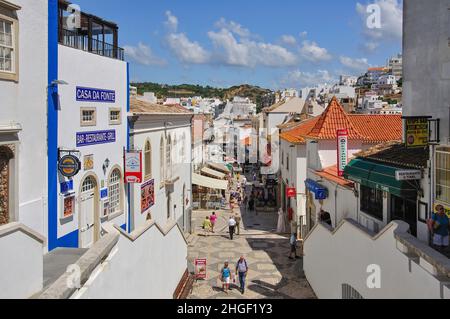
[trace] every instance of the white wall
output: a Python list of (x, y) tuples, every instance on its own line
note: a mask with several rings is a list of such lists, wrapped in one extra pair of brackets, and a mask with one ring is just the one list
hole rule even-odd
[[(141, 184), (136, 184), (132, 185), (132, 205), (133, 227), (136, 228), (142, 225), (146, 220), (147, 213), (150, 212), (153, 220), (161, 225), (165, 225), (172, 220), (178, 221), (183, 215), (183, 202), (187, 198), (190, 200), (188, 205), (184, 202), (186, 215), (188, 209), (192, 202), (191, 193), (191, 158), (192, 154), (191, 145), (191, 115), (172, 115), (169, 119), (167, 115), (149, 115), (141, 116), (134, 126), (131, 146), (139, 150), (143, 150), (147, 140), (151, 141), (152, 151), (152, 177), (155, 181), (155, 204), (149, 211), (142, 214), (141, 209)], [(161, 175), (161, 167), (167, 163), (160, 163), (160, 142), (162, 136), (167, 142), (164, 126), (164, 121), (169, 121), (174, 124), (167, 131), (168, 136), (172, 136), (172, 146), (176, 135), (177, 141), (177, 150), (173, 149), (173, 156), (174, 162), (172, 178), (180, 177), (175, 183), (174, 190), (171, 194), (171, 219), (167, 220), (167, 195), (166, 188), (160, 186), (163, 179)], [(183, 134), (185, 135), (185, 148), (184, 160), (179, 156), (175, 163), (176, 154), (180, 154)], [(185, 184), (186, 198), (183, 199), (183, 187)], [(179, 226), (183, 227), (182, 222)]]
[[(123, 177), (123, 150), (127, 145), (127, 70), (125, 62), (93, 54), (59, 45), (59, 79), (68, 82), (69, 85), (59, 85), (60, 109), (58, 116), (59, 125), (58, 132), (58, 143), (60, 148), (81, 151), (80, 161), (83, 165), (83, 156), (94, 154), (94, 169), (86, 172), (83, 168), (74, 179), (74, 189), (78, 198), (82, 182), (87, 175), (92, 174), (96, 177), (99, 189), (107, 187), (109, 175), (114, 168), (119, 168)], [(116, 143), (111, 143), (80, 147), (76, 146), (76, 132), (104, 131), (105, 130), (116, 130)], [(76, 86), (110, 90), (114, 90), (116, 94), (115, 103), (83, 102), (76, 101)], [(61, 211), (58, 216), (58, 239), (78, 229), (79, 217), (79, 206), (77, 202), (74, 218), (68, 222), (60, 220)], [(80, 111), (81, 107), (95, 107), (97, 115), (97, 126), (80, 127)], [(109, 125), (109, 112), (109, 108), (121, 108), (121, 125)], [(127, 204), (123, 187), (122, 214), (112, 220), (120, 226), (126, 223)], [(105, 173), (102, 166), (107, 158), (111, 161)], [(61, 197), (58, 195), (58, 210), (61, 206)], [(60, 181), (66, 180), (60, 176)], [(58, 184), (58, 194), (61, 189)]]
[(187, 268), (187, 245), (179, 229), (175, 226), (165, 237), (157, 227), (153, 226), (145, 232), (134, 242), (122, 234), (116, 247), (105, 262), (93, 273), (88, 281), (79, 292), (75, 293), (72, 298), (89, 299), (172, 299), (176, 288)]
[[(17, 196), (18, 200), (18, 217), (16, 212), (15, 220), (20, 222), (43, 234), (47, 234), (46, 209), (47, 175), (46, 158), (46, 92), (48, 68), (47, 60), (47, 44), (48, 8), (46, 0), (39, 1), (31, 0), (14, 0), (10, 2), (21, 6), (21, 10), (17, 11), (19, 22), (19, 83), (0, 80), (0, 126), (7, 125), (11, 122), (19, 123), (22, 127), (22, 131), (18, 133), (19, 143), (16, 153), (16, 166), (18, 174)], [(0, 144), (9, 142), (0, 138)]]
[(337, 184), (329, 180), (325, 179), (320, 180), (320, 176), (316, 175), (313, 171), (309, 170), (308, 173), (308, 178), (317, 181), (328, 190), (328, 198), (322, 201), (316, 200), (314, 198), (314, 204), (316, 208), (316, 216), (318, 216), (321, 209), (331, 214), (332, 227), (336, 227), (342, 220), (350, 218), (350, 219), (357, 220), (358, 212), (358, 204), (359, 198), (356, 197), (353, 190)]
[[(305, 242), (304, 251), (304, 269), (308, 281), (318, 297), (322, 299), (342, 299), (342, 284), (347, 284), (353, 287), (366, 299), (431, 299), (450, 298), (450, 290), (440, 282), (429, 272), (414, 261), (410, 260), (401, 250), (405, 247), (395, 239), (394, 232), (397, 228), (397, 224), (393, 223), (381, 232), (379, 236), (373, 237), (352, 223), (346, 221), (333, 233), (320, 224), (315, 227)], [(380, 265), (381, 273), (381, 289), (368, 289), (367, 280), (370, 275), (367, 271), (368, 265)], [(401, 229), (401, 233), (405, 233), (407, 228), (404, 223), (399, 222)]]
[[(0, 227), (0, 273), (2, 274), (0, 277), (0, 299), (23, 299), (28, 298), (42, 290), (43, 286), (43, 238), (34, 237), (19, 229), (23, 226), (13, 223)], [(10, 232), (12, 228), (16, 229)]]

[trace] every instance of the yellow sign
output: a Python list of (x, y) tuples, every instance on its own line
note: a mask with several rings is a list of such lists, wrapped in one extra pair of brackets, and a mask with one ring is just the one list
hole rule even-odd
[(427, 118), (407, 118), (405, 122), (406, 138), (406, 147), (423, 147), (428, 145), (429, 139), (429, 122)]
[(94, 168), (94, 156), (92, 155), (87, 155), (85, 156), (84, 157), (84, 171), (91, 170)]
[(450, 207), (447, 206), (439, 203), (435, 203), (434, 207), (433, 212), (436, 213), (438, 212), (437, 207), (440, 206), (444, 207), (445, 212), (448, 217), (450, 218)]

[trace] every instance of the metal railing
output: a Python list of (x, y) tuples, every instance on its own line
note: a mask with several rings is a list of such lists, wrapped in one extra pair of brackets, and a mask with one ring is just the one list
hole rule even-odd
[(87, 36), (67, 29), (62, 29), (60, 36), (60, 43), (63, 45), (95, 54), (123, 61), (124, 59), (124, 49), (113, 45)]

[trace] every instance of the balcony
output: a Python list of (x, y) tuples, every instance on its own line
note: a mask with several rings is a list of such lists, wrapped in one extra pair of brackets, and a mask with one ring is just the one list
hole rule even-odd
[(106, 57), (123, 61), (124, 59), (124, 49), (118, 46), (118, 27), (115, 23), (104, 20), (96, 16), (81, 12), (74, 12), (71, 8), (70, 3), (64, 0), (59, 0), (59, 43), (65, 46)]

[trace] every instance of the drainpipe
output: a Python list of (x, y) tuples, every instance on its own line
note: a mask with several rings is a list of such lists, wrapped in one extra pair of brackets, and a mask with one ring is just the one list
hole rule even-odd
[(337, 203), (338, 191), (339, 186), (340, 185), (336, 184), (335, 193), (335, 215), (334, 213), (335, 217), (335, 229), (337, 226), (337, 207), (338, 207)]

